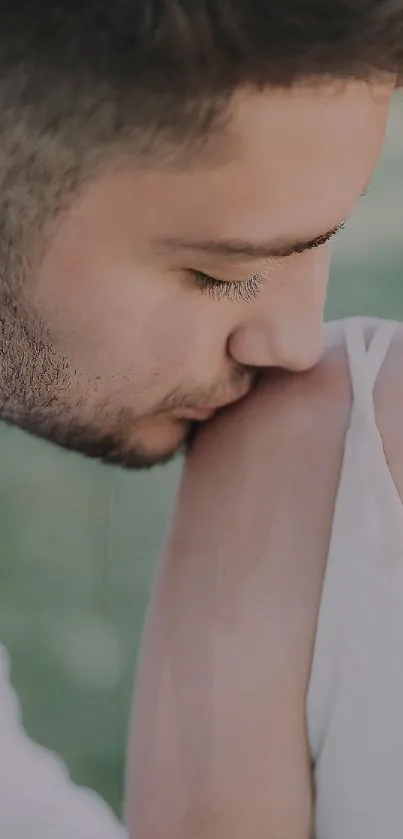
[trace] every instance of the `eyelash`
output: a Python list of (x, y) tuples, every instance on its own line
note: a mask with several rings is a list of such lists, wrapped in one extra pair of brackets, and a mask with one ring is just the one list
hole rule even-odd
[[(198, 287), (203, 292), (217, 300), (225, 298), (229, 299), (233, 302), (248, 302), (257, 297), (259, 293), (260, 287), (264, 280), (260, 274), (255, 274), (244, 282), (235, 282), (219, 280), (201, 271), (190, 269), (188, 272)], [(334, 234), (330, 235), (324, 236), (322, 240), (317, 240), (309, 249), (309, 250), (318, 248), (326, 244), (329, 239), (335, 237), (346, 225), (345, 221)]]
[(257, 297), (262, 283), (263, 279), (259, 274), (255, 274), (247, 280), (242, 282), (228, 282), (216, 279), (200, 271), (192, 270), (190, 272), (197, 285), (203, 292), (208, 294), (216, 300), (227, 298), (234, 302), (248, 302)]

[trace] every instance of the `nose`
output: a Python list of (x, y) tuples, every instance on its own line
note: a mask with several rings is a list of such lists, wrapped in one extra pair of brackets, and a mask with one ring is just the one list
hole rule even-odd
[(267, 283), (262, 293), (249, 310), (245, 307), (243, 320), (235, 327), (229, 338), (227, 347), (229, 355), (239, 365), (258, 368), (272, 366), (279, 367), (293, 371), (302, 371), (314, 366), (322, 354), (324, 341), (323, 314), (326, 292), (329, 264), (329, 253), (317, 253), (313, 255), (301, 255), (294, 265), (292, 270), (282, 274), (280, 281), (271, 281)]
[(265, 367), (279, 367), (293, 371), (302, 371), (314, 366), (322, 354), (324, 341), (323, 323), (321, 317), (316, 324), (310, 323), (308, 327), (301, 323), (293, 325), (287, 323), (287, 328), (268, 328), (266, 324), (262, 323), (249, 324), (232, 335), (229, 342), (229, 352), (231, 356), (239, 365), (256, 368)]

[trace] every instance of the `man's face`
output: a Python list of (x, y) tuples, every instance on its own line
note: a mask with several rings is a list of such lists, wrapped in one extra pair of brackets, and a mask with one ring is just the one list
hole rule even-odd
[[(53, 233), (40, 266), (29, 286), (26, 334), (47, 336), (37, 359), (25, 354), (17, 374), (20, 380), (13, 412), (16, 422), (62, 444), (133, 467), (164, 460), (181, 447), (196, 422), (206, 419), (215, 407), (239, 398), (250, 388), (255, 371), (273, 365), (301, 371), (315, 363), (322, 348), (322, 320), (329, 266), (328, 233), (343, 223), (367, 183), (376, 162), (384, 135), (392, 84), (372, 86), (351, 82), (341, 87), (327, 86), (279, 92), (243, 93), (233, 99), (231, 121), (212, 158), (182, 171), (137, 170), (133, 168), (107, 175), (88, 186)], [(210, 288), (208, 276), (218, 282)]]

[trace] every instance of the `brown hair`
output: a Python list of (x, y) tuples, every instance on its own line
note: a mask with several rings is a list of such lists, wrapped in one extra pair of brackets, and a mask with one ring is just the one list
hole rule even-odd
[(403, 0), (0, 0), (0, 250), (0, 264), (16, 255), (17, 232), (21, 251), (46, 216), (66, 202), (86, 175), (114, 152), (116, 145), (129, 144), (131, 152), (154, 157), (163, 148), (166, 161), (170, 149), (193, 148), (208, 137), (234, 91), (243, 86), (286, 87), (308, 80), (366, 78), (384, 73), (398, 73), (403, 67)]
[(211, 121), (234, 90), (245, 85), (286, 87), (301, 81), (324, 77), (364, 79), (380, 73), (399, 73), (403, 68), (403, 0), (51, 0), (4, 0), (0, 2), (1, 18), (0, 43), (0, 110), (16, 117), (23, 112), (34, 133), (45, 130), (55, 136), (60, 129), (65, 136), (93, 134), (92, 140), (107, 141), (126, 131), (184, 139), (207, 130)]

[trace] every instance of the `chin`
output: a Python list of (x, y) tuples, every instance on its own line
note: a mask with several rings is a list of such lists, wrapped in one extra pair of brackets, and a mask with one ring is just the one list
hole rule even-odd
[(143, 428), (137, 427), (135, 436), (128, 441), (126, 462), (121, 464), (133, 468), (151, 468), (152, 466), (166, 464), (179, 454), (184, 453), (194, 423), (169, 419), (145, 419)]
[(22, 429), (55, 445), (107, 464), (133, 470), (150, 468), (155, 465), (164, 464), (183, 452), (193, 424), (186, 421), (179, 421), (166, 416), (145, 417), (128, 427), (113, 430), (105, 430), (77, 422), (59, 422), (48, 416), (33, 416), (31, 412), (13, 423)]

